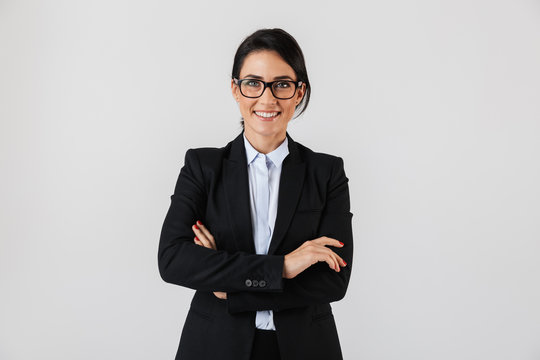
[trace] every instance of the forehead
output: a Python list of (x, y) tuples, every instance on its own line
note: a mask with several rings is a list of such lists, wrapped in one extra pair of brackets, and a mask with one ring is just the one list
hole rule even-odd
[(295, 73), (291, 66), (283, 60), (283, 58), (275, 51), (263, 50), (250, 53), (244, 60), (240, 73), (241, 78), (248, 74), (260, 76), (267, 80), (273, 79), (274, 77), (281, 76), (289, 76), (294, 79), (296, 78)]

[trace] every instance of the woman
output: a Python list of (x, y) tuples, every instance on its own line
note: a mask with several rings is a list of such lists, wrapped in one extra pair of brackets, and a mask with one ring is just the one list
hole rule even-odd
[(159, 271), (164, 281), (196, 290), (184, 326), (176, 359), (187, 360), (225, 359), (238, 360), (277, 359), (342, 359), (341, 351), (330, 303), (342, 299), (346, 292), (351, 272), (353, 248), (348, 182), (341, 157), (315, 152), (291, 139), (286, 129), (295, 112), (303, 113), (309, 101), (310, 85), (301, 49), (291, 35), (280, 29), (267, 29), (257, 31), (244, 40), (237, 50), (232, 70), (231, 89), (242, 116), (243, 132), (223, 148), (201, 148), (188, 150), (171, 199), (171, 204), (163, 225), (158, 252)]

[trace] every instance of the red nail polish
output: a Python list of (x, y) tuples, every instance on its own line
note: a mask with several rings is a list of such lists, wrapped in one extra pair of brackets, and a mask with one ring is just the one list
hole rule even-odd
[(197, 225), (202, 225), (202, 224), (198, 219), (197, 221)]
[(344, 261), (343, 261), (346, 267), (347, 263)]
[(195, 237), (196, 240), (199, 241), (198, 237)]
[(344, 243), (340, 241), (339, 243), (340, 243), (343, 247)]
[(197, 225), (193, 225), (196, 227), (194, 228), (198, 230), (199, 229)]

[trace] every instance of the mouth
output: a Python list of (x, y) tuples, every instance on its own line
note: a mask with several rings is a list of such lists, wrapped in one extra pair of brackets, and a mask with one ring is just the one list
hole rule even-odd
[(254, 111), (255, 116), (261, 120), (262, 121), (271, 121), (276, 119), (281, 113), (282, 112), (274, 111)]

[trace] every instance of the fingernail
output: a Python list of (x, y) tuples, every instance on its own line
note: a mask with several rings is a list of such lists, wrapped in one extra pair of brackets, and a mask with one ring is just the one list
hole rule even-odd
[(194, 228), (198, 230), (199, 229), (197, 225), (193, 225), (196, 227)]
[(199, 241), (198, 237), (195, 237), (196, 240)]
[(202, 224), (198, 219), (197, 221), (197, 225), (202, 225)]
[(343, 266), (346, 266), (348, 264), (344, 261), (343, 261), (345, 265)]
[(343, 247), (344, 243), (340, 241), (339, 243), (340, 243)]

